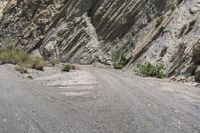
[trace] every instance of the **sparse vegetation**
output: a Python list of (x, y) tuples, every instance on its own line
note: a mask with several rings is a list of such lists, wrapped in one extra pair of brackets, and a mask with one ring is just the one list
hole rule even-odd
[(111, 59), (112, 57), (112, 62), (117, 62), (118, 58), (118, 56), (116, 52), (112, 52)]
[(68, 64), (66, 64), (62, 66), (62, 71), (65, 72), (70, 72), (71, 68), (72, 67)]
[(41, 70), (42, 71), (45, 65), (45, 60), (44, 62), (43, 58), (37, 56), (29, 55), (24, 51), (20, 51), (13, 48), (7, 48), (3, 49), (0, 49), (0, 62), (4, 64), (6, 63), (10, 63), (13, 64), (18, 65), (16, 69), (17, 70), (23, 73), (26, 71), (24, 70), (22, 69), (29, 68), (39, 70)]
[(118, 63), (113, 63), (114, 70), (115, 69), (123, 69), (124, 66), (122, 64)]
[(27, 53), (23, 51), (19, 51), (12, 48), (9, 48), (5, 49), (0, 49), (0, 62), (4, 64), (5, 63), (17, 64), (27, 62), (29, 58)]
[(154, 65), (148, 62), (144, 63), (140, 63), (137, 65), (138, 71), (139, 74), (143, 76), (153, 77), (160, 78), (162, 78), (160, 79), (164, 78), (164, 65), (162, 64), (158, 64)]
[(52, 66), (56, 66), (54, 65), (59, 64), (59, 60), (57, 59), (50, 59), (49, 62)]
[(4, 45), (1, 46), (5, 48), (5, 47), (7, 48), (11, 48), (15, 45), (15, 41), (13, 40), (11, 36), (7, 36), (3, 38), (1, 38), (1, 40), (2, 44), (6, 44), (6, 46)]
[(118, 52), (117, 54), (117, 52), (113, 52), (112, 55), (112, 60), (114, 69), (122, 69), (125, 65), (127, 60), (124, 52), (122, 51)]
[(75, 70), (76, 68), (76, 66), (69, 64), (64, 64), (61, 69), (61, 71), (66, 72), (70, 72), (70, 70)]
[(30, 63), (28, 64), (30, 64), (30, 68), (37, 70), (43, 71), (45, 64), (45, 63), (42, 57), (35, 56), (30, 59)]

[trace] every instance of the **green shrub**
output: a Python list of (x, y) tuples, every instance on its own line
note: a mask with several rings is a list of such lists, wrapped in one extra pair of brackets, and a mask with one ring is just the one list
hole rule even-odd
[(13, 48), (13, 47), (15, 44), (15, 40), (13, 40), (11, 36), (8, 36), (1, 38), (2, 46), (4, 48)]
[(26, 52), (22, 51), (18, 51), (16, 55), (17, 64), (18, 63), (24, 63), (28, 61), (30, 57), (29, 56)]
[(147, 63), (148, 62), (144, 63), (140, 63), (137, 65), (138, 71), (140, 75), (145, 76), (153, 77), (162, 78), (160, 79), (164, 78), (164, 66), (163, 64), (159, 64), (153, 65), (151, 63)]
[(118, 63), (113, 63), (114, 70), (115, 69), (123, 69), (124, 66), (122, 64)]
[(193, 54), (192, 58), (195, 65), (200, 65), (200, 46), (197, 47), (193, 49)]
[(19, 69), (24, 68), (29, 68), (39, 70), (43, 70), (44, 66), (45, 66), (45, 62), (43, 58), (36, 56), (32, 56), (27, 54), (26, 52), (17, 50), (13, 48), (8, 48), (4, 49), (0, 49), (0, 62), (4, 64), (7, 63), (15, 64), (16, 66), (16, 64), (22, 68), (18, 68), (19, 71), (22, 71)]
[(45, 64), (46, 66), (45, 60), (44, 62), (43, 58), (36, 56), (30, 56), (28, 61), (22, 63), (18, 63), (19, 66), (26, 68), (35, 69), (36, 70), (43, 71), (44, 69)]
[(124, 66), (125, 65), (127, 60), (124, 52), (123, 51), (120, 55), (120, 64), (122, 64)]
[(124, 52), (122, 51), (118, 52), (113, 52), (112, 55), (112, 60), (114, 69), (123, 69), (123, 68), (125, 65), (127, 60)]
[(27, 53), (23, 51), (19, 51), (15, 49), (11, 48), (7, 49), (0, 49), (0, 62), (5, 63), (9, 63), (14, 64), (23, 63), (27, 61), (28, 61), (29, 57)]
[(112, 52), (111, 59), (112, 57), (111, 61), (113, 62), (116, 62), (118, 60), (118, 56), (116, 52)]
[(61, 71), (66, 72), (70, 72), (70, 70), (76, 70), (78, 68), (74, 65), (70, 64), (65, 64), (61, 67)]
[(44, 70), (45, 62), (43, 58), (38, 56), (35, 56), (31, 58), (29, 62), (29, 63), (31, 67), (30, 68), (37, 70), (43, 71)]
[(67, 64), (64, 64), (61, 69), (63, 72), (70, 72), (71, 68), (71, 65)]

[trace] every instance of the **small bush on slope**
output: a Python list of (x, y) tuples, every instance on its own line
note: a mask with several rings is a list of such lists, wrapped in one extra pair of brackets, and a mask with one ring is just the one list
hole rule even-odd
[(12, 48), (8, 48), (10, 49), (0, 49), (0, 62), (3, 63), (9, 63), (14, 64), (23, 63), (28, 61), (29, 57), (27, 53), (23, 51), (19, 51)]
[(124, 52), (120, 51), (122, 52), (116, 53), (117, 52), (112, 53), (112, 60), (114, 69), (122, 69), (125, 65), (127, 60), (125, 55)]
[[(24, 68), (29, 68), (39, 70), (43, 70), (43, 69), (45, 65), (45, 61), (41, 57), (28, 55), (26, 52), (17, 50), (13, 48), (7, 48), (5, 49), (0, 49), (0, 62), (4, 64), (7, 63), (15, 64), (16, 66), (16, 63), (19, 67)], [(19, 70), (18, 68), (17, 70)]]
[(36, 56), (34, 57), (32, 57), (30, 61), (31, 67), (30, 68), (38, 70), (43, 71), (45, 64), (45, 60), (44, 62), (43, 58)]
[(61, 69), (61, 71), (66, 72), (70, 72), (70, 70), (75, 70), (76, 68), (76, 66), (69, 64), (64, 64)]
[(145, 63), (139, 63), (137, 66), (139, 74), (143, 76), (147, 76), (151, 77), (162, 78), (160, 79), (164, 78), (164, 65), (162, 64), (152, 65), (151, 63), (147, 63), (147, 62)]

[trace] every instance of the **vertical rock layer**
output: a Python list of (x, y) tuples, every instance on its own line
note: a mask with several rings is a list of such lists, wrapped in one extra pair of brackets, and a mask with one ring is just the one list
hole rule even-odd
[(0, 1), (0, 21), (3, 15), (3, 11), (6, 6), (8, 1), (7, 0), (4, 0)]
[(19, 48), (23, 48), (30, 52), (39, 51), (45, 58), (58, 58), (62, 61), (75, 63), (88, 64), (99, 62), (106, 64), (111, 64), (112, 53), (124, 52), (127, 60), (127, 65), (135, 64), (133, 63), (146, 60), (152, 62), (158, 62), (162, 61), (166, 66), (166, 73), (169, 74), (178, 69), (184, 71), (187, 63), (190, 64), (191, 50), (194, 46), (198, 44), (199, 35), (199, 23), (200, 19), (199, 17), (200, 1), (198, 0), (142, 0), (44, 0), (34, 0), (30, 1), (24, 0), (10, 0), (4, 11), (4, 15), (0, 23), (0, 36), (2, 41), (9, 36), (11, 38), (15, 40), (15, 45)]

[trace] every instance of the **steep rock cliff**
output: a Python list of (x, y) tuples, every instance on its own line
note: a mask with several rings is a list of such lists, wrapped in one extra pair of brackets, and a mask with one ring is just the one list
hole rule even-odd
[(7, 0), (1, 0), (0, 3), (0, 21), (3, 15), (3, 11), (6, 6), (8, 2)]
[(199, 45), (200, 41), (200, 1), (198, 0), (194, 0), (188, 1), (190, 0), (186, 1), (183, 1), (174, 11), (170, 20), (167, 25), (165, 25), (161, 32), (158, 34), (157, 38), (156, 38), (149, 43), (147, 49), (139, 59), (140, 60), (145, 60), (153, 62), (164, 62), (166, 69), (166, 73), (169, 75), (176, 73), (186, 74), (189, 70), (191, 66), (192, 60), (192, 58), (193, 48)]
[(58, 58), (62, 61), (75, 63), (88, 64), (99, 62), (109, 65), (113, 63), (111, 58), (113, 53), (118, 53), (123, 52), (125, 55), (127, 60), (126, 62), (127, 66), (131, 66), (140, 61), (159, 62), (163, 62), (166, 67), (166, 75), (173, 74), (177, 69), (180, 72), (186, 72), (191, 63), (191, 49), (198, 44), (200, 32), (199, 26), (200, 18), (200, 0), (113, 0), (34, 0), (30, 1), (24, 0), (10, 0), (5, 9), (4, 10), (4, 15), (0, 23), (0, 36), (1, 40), (10, 37), (15, 43), (16, 47), (25, 49), (30, 52), (35, 52), (39, 51), (45, 58)]

